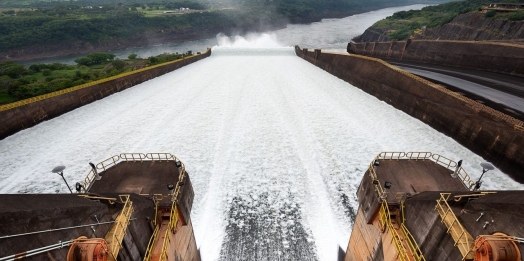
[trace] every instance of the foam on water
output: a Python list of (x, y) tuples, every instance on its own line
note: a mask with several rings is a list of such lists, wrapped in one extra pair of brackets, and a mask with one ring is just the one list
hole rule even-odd
[[(339, 246), (346, 249), (357, 204), (355, 193), (366, 167), (376, 154), (382, 151), (429, 151), (441, 154), (455, 160), (464, 159), (463, 167), (476, 179), (480, 174), (479, 163), (484, 160), (448, 137), (406, 114), (295, 56), (293, 47), (253, 48), (235, 48), (236, 41), (231, 41), (224, 46), (213, 48), (213, 56), (80, 108), (21, 132), (0, 141), (0, 193), (67, 193), (67, 189), (58, 176), (49, 172), (56, 165), (67, 165), (64, 174), (71, 184), (83, 179), (89, 170), (88, 161), (97, 162), (121, 152), (170, 152), (180, 157), (185, 163), (193, 183), (195, 195), (192, 217), (197, 243), (204, 260), (335, 260)], [(485, 174), (484, 189), (524, 189), (523, 185), (514, 182), (498, 169)]]

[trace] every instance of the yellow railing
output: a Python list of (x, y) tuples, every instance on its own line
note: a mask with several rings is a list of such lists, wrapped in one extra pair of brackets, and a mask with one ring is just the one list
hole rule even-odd
[(432, 155), (432, 153), (430, 152), (408, 152), (404, 155), (410, 160), (416, 160), (414, 161), (420, 160), (424, 160), (429, 159)]
[(439, 214), (443, 222), (446, 226), (448, 228), (447, 231), (452, 237), (463, 258), (462, 260), (473, 260), (474, 256), (474, 252), (472, 251), (474, 246), (474, 241), (472, 237), (463, 227), (447, 202), (451, 194), (452, 193), (441, 193), (440, 199), (437, 200), (437, 203), (435, 208)]
[(119, 252), (122, 247), (122, 241), (126, 233), (127, 228), (129, 224), (131, 215), (133, 210), (132, 202), (129, 195), (119, 195), (120, 200), (124, 203), (124, 207), (120, 213), (117, 217), (114, 223), (104, 238), (108, 244), (109, 252), (112, 254), (108, 256), (110, 260), (116, 260)]
[(471, 179), (471, 178), (467, 172), (461, 166), (456, 173), (456, 174), (461, 182), (462, 180), (463, 185), (470, 190), (470, 191), (474, 189), (475, 183), (475, 181)]
[[(176, 60), (160, 64), (147, 67), (124, 73), (114, 76), (98, 80), (80, 85), (61, 90), (38, 96), (12, 103), (0, 106), (0, 112), (4, 111), (39, 101), (51, 98), (58, 96), (78, 90), (90, 87), (97, 85), (101, 83), (108, 82), (114, 80), (131, 75), (139, 73), (167, 65), (180, 62), (186, 59), (182, 58)], [(202, 54), (197, 54), (193, 56), (198, 56), (203, 55), (210, 51), (209, 49)]]
[[(374, 162), (378, 160), (430, 160), (454, 172), (457, 165), (458, 164), (454, 161), (438, 154), (433, 154), (430, 152), (380, 152), (374, 159), (370, 164), (368, 169), (372, 180), (379, 180), (374, 169)], [(475, 184), (467, 172), (462, 167), (461, 166), (456, 173), (462, 183), (468, 190), (472, 190)], [(380, 182), (377, 184), (375, 184), (375, 189), (379, 194), (379, 198), (383, 191)]]
[[(146, 153), (148, 154), (140, 153), (121, 153), (123, 154), (115, 155), (106, 159), (96, 165), (96, 169), (101, 171), (105, 171), (115, 165), (122, 161), (134, 161), (132, 162), (141, 161), (170, 161), (181, 162), (177, 157), (169, 153)], [(97, 175), (96, 170), (91, 169), (82, 183), (82, 188), (81, 192), (85, 193), (88, 192), (95, 179)], [(185, 170), (182, 162), (182, 166), (182, 170)]]
[(170, 233), (170, 229), (166, 229), (165, 233), (162, 247), (159, 261), (164, 261), (168, 260), (167, 253), (168, 248), (170, 240), (169, 239)]
[[(96, 165), (96, 168), (104, 171), (108, 169), (122, 161), (141, 161), (176, 161), (180, 168), (180, 174), (173, 193), (167, 196), (171, 198), (172, 204), (170, 212), (170, 221), (166, 230), (160, 255), (160, 260), (167, 260), (167, 251), (169, 243), (169, 239), (170, 233), (175, 233), (177, 225), (179, 220), (177, 208), (178, 200), (179, 196), (182, 191), (182, 186), (186, 176), (185, 165), (175, 156), (169, 153), (121, 153), (123, 154), (113, 156), (103, 161)], [(153, 254), (154, 247), (157, 243), (160, 224), (156, 224), (156, 215), (155, 218), (155, 231), (150, 239), (144, 260), (150, 260)], [(95, 170), (91, 169), (84, 181), (84, 192), (88, 191), (96, 177)], [(111, 242), (122, 242), (116, 239), (125, 236), (125, 229), (123, 232), (119, 231), (113, 232), (110, 233), (115, 235), (111, 237)], [(160, 194), (154, 194), (155, 205), (158, 206), (158, 201), (163, 199), (164, 196)], [(124, 207), (124, 209), (117, 219), (118, 221), (122, 213), (128, 208)], [(142, 195), (146, 197), (151, 195)], [(130, 199), (128, 195), (126, 199)], [(129, 210), (132, 211), (132, 206)], [(113, 250), (113, 243), (111, 248)], [(108, 239), (105, 240), (109, 242)]]
[(150, 239), (147, 247), (146, 250), (143, 261), (150, 261), (152, 257), (153, 249), (159, 233), (159, 230), (160, 226), (156, 226), (154, 231)]
[(377, 159), (384, 159), (391, 160), (395, 159), (398, 160), (405, 157), (406, 155), (406, 153), (402, 152), (381, 152), (377, 157)]
[(406, 241), (410, 250), (411, 255), (413, 256), (415, 260), (425, 260), (425, 258), (422, 253), (412, 234), (409, 231), (403, 222), (400, 226), (405, 238), (407, 239)]
[[(387, 205), (387, 200), (382, 200), (382, 202), (379, 213), (379, 220), (381, 228), (383, 232), (389, 232), (392, 237), (394, 245), (397, 251), (397, 258), (402, 261), (425, 261), (425, 258), (422, 253), (415, 240), (407, 228), (406, 228), (402, 222), (396, 229), (392, 222), (388, 204)], [(407, 246), (403, 243), (406, 242)]]
[(446, 157), (442, 156), (438, 154), (432, 154), (431, 157), (432, 160), (436, 163), (451, 170), (457, 166), (457, 163), (454, 161)]
[[(124, 157), (119, 157), (122, 159), (141, 160), (170, 161), (176, 161), (180, 163), (180, 174), (173, 193), (168, 196), (171, 198), (172, 203), (170, 213), (170, 219), (168, 224), (168, 228), (166, 229), (162, 243), (162, 246), (160, 256), (160, 261), (168, 260), (167, 252), (169, 248), (169, 238), (172, 233), (176, 233), (176, 230), (179, 220), (177, 207), (180, 193), (182, 192), (181, 188), (187, 173), (185, 170), (185, 164), (173, 155), (168, 153), (150, 153), (132, 157), (133, 156)], [(153, 253), (154, 248), (157, 243), (158, 238), (152, 238), (156, 235), (153, 235), (148, 246), (144, 260), (147, 261), (149, 260)], [(157, 227), (159, 230), (160, 224)], [(155, 194), (155, 199), (157, 196)]]
[(524, 132), (524, 127), (521, 125), (514, 125), (514, 129), (519, 131)]

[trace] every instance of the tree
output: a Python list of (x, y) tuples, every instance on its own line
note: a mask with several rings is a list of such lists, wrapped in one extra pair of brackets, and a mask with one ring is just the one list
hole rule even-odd
[(124, 69), (126, 64), (124, 61), (117, 59), (112, 62), (112, 66), (116, 69), (120, 71)]
[(92, 63), (95, 64), (100, 64), (106, 62), (113, 61), (116, 55), (108, 53), (100, 52), (96, 52), (87, 55), (87, 58), (91, 59)]
[(152, 56), (148, 58), (150, 63), (151, 64), (155, 64), (160, 60), (156, 57)]
[(22, 65), (11, 61), (9, 62), (5, 62), (0, 64), (0, 75), (7, 75), (12, 78), (15, 79), (27, 73), (27, 69)]
[(78, 65), (82, 65), (87, 66), (91, 64), (92, 63), (91, 59), (90, 59), (86, 57), (80, 57), (82, 58), (78, 58), (74, 60)]
[(132, 60), (137, 58), (137, 54), (133, 53), (129, 55), (128, 58), (129, 59), (131, 59)]

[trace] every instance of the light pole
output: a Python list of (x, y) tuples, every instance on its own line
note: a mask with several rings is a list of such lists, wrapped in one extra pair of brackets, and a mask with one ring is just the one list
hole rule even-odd
[(63, 170), (67, 167), (63, 166), (59, 166), (55, 167), (52, 171), (52, 173), (56, 173), (61, 176), (64, 181), (66, 184), (66, 185), (70, 191), (72, 193), (73, 193), (66, 180), (63, 175)]
[(494, 166), (489, 163), (485, 162), (479, 164), (483, 167), (483, 171), (480, 177), (476, 183), (475, 184), (474, 191), (475, 191), (479, 190), (482, 183), (481, 180), (484, 174), (490, 170), (493, 170), (494, 168)]

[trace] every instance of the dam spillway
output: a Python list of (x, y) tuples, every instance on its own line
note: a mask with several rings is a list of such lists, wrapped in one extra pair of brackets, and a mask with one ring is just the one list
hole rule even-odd
[[(453, 140), (419, 121), (297, 57), (292, 47), (262, 48), (215, 47), (210, 57), (75, 110), (8, 137), (0, 142), (0, 193), (52, 193), (68, 191), (60, 179), (49, 171), (58, 164), (68, 166), (63, 175), (72, 183), (83, 179), (89, 167), (88, 162), (97, 162), (118, 153), (153, 151), (174, 153), (184, 161), (191, 176), (195, 194), (193, 213), (195, 235), (203, 260), (334, 260), (339, 246), (346, 247), (357, 206), (355, 192), (370, 160), (380, 151), (429, 151), (447, 156), (454, 160), (464, 160), (464, 167), (476, 179), (481, 171), (478, 165), (482, 159)], [(484, 177), (484, 189), (523, 189), (522, 185), (515, 183), (502, 172), (495, 170)]]

